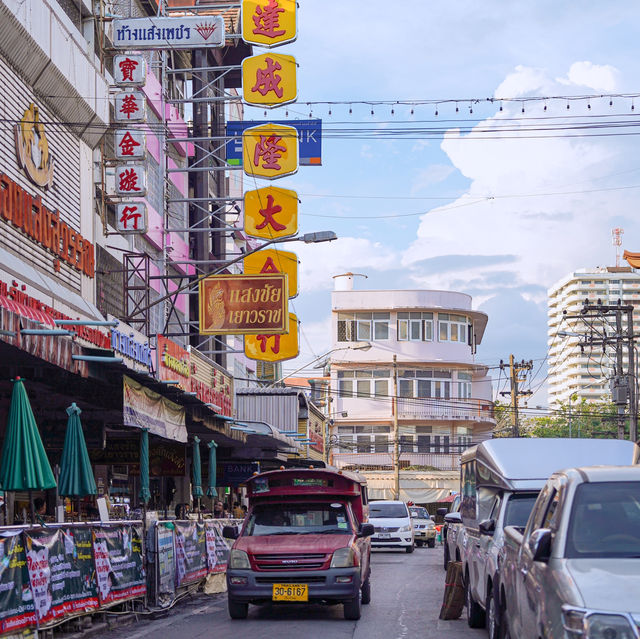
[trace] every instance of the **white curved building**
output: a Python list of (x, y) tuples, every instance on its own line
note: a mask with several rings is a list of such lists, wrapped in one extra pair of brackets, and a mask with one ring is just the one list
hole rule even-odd
[(459, 454), (471, 444), (490, 437), (494, 426), (492, 390), (486, 367), (476, 362), (475, 349), (481, 342), (488, 319), (486, 314), (473, 310), (471, 296), (462, 293), (424, 290), (353, 290), (353, 274), (336, 278), (336, 289), (332, 294), (332, 349), (330, 358), (331, 396), (330, 446), (333, 462), (339, 466), (353, 465), (365, 469), (390, 470), (392, 462), (394, 412), (398, 417), (401, 467), (418, 467), (451, 471), (459, 468)]

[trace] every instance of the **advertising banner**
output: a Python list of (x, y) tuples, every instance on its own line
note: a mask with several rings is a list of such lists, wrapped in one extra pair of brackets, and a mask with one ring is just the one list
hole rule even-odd
[(205, 523), (206, 533), (206, 544), (208, 573), (222, 573), (226, 571), (230, 552), (230, 548), (222, 536), (220, 528), (215, 522), (208, 521)]
[(171, 602), (175, 593), (175, 586), (176, 582), (174, 536), (174, 525), (166, 523), (157, 523), (157, 593), (160, 602), (168, 598)]
[(205, 523), (193, 522), (189, 523), (181, 522), (175, 522), (176, 579), (177, 586), (197, 581), (206, 576), (208, 571)]
[(190, 353), (175, 342), (161, 335), (157, 334), (157, 369), (159, 381), (173, 381), (177, 382), (175, 386), (185, 391), (190, 391)]
[(93, 545), (99, 600), (101, 605), (113, 603), (142, 596), (146, 593), (146, 580), (143, 564), (141, 531), (133, 525), (119, 525), (108, 528), (93, 529)]
[(233, 377), (222, 368), (209, 360), (194, 349), (190, 354), (191, 358), (191, 391), (196, 393), (197, 398), (203, 402), (215, 405), (217, 414), (231, 417), (233, 410)]
[(136, 50), (145, 49), (187, 49), (223, 46), (225, 41), (225, 28), (222, 16), (190, 17), (162, 17), (120, 18), (113, 20), (113, 44), (115, 48)]
[(44, 625), (61, 617), (98, 609), (98, 597), (93, 571), (92, 543), (91, 530), (87, 528), (67, 528), (53, 531), (33, 531), (25, 532), (26, 557), (34, 604), (39, 624)]
[(35, 608), (29, 582), (29, 576), (22, 534), (5, 532), (0, 538), (0, 634), (18, 632), (22, 629), (36, 625), (36, 617)]

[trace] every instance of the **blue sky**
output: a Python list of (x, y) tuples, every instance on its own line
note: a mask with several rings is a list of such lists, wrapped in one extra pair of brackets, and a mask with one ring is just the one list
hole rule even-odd
[[(489, 323), (477, 360), (493, 365), (513, 352), (517, 358), (543, 360), (547, 353), (546, 288), (573, 269), (614, 263), (611, 228), (624, 227), (624, 248), (640, 250), (638, 218), (640, 166), (635, 135), (534, 139), (524, 129), (533, 123), (548, 122), (632, 121), (640, 106), (629, 98), (571, 100), (528, 102), (489, 102), (486, 98), (525, 98), (535, 96), (575, 96), (634, 93), (640, 89), (637, 44), (640, 40), (640, 5), (630, 2), (487, 1), (483, 2), (306, 0), (300, 3), (298, 41), (277, 51), (297, 56), (299, 102), (269, 113), (272, 119), (321, 117), (325, 128), (322, 167), (302, 167), (297, 175), (278, 181), (277, 186), (296, 189), (300, 197), (301, 232), (333, 229), (341, 240), (326, 245), (299, 246), (301, 294), (292, 304), (302, 323), (301, 357), (283, 365), (288, 373), (330, 349), (329, 318), (333, 275), (349, 271), (367, 274), (366, 288), (445, 288), (466, 292), (474, 296), (474, 306), (489, 313)], [(436, 128), (443, 131), (428, 139), (419, 132), (404, 140), (387, 134), (408, 126)], [(381, 101), (442, 100), (441, 105), (393, 106), (360, 105), (363, 100)], [(362, 127), (378, 135), (347, 139), (345, 129)], [(483, 133), (486, 126), (509, 126), (501, 138)], [(264, 119), (262, 111), (247, 110), (247, 118)], [(316, 101), (354, 104), (309, 105)], [(614, 130), (620, 134), (636, 131), (627, 127)]]

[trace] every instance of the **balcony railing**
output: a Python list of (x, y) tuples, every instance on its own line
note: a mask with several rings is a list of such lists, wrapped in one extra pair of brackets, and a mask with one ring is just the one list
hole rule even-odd
[[(400, 470), (428, 470), (457, 471), (460, 467), (460, 453), (400, 453)], [(393, 469), (393, 458), (391, 453), (333, 453), (333, 464), (340, 469), (344, 469), (380, 471), (389, 471)]]
[(449, 399), (417, 398), (398, 398), (398, 419), (420, 419), (470, 420), (472, 421), (495, 422), (493, 402), (479, 399), (461, 399), (455, 398)]

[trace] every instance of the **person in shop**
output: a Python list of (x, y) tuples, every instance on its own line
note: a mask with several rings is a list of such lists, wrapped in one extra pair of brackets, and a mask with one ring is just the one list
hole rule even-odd
[(45, 500), (41, 497), (34, 498), (34, 507), (36, 522), (41, 525), (45, 525), (44, 517), (46, 516), (46, 504)]
[(245, 513), (243, 509), (238, 501), (233, 502), (233, 517), (237, 519), (243, 519), (245, 515)]
[(213, 513), (213, 518), (225, 518), (228, 516), (224, 509), (224, 505), (222, 501), (216, 500), (214, 504)]
[(175, 508), (175, 519), (180, 520), (184, 520), (188, 518), (189, 505), (185, 503), (178, 503)]

